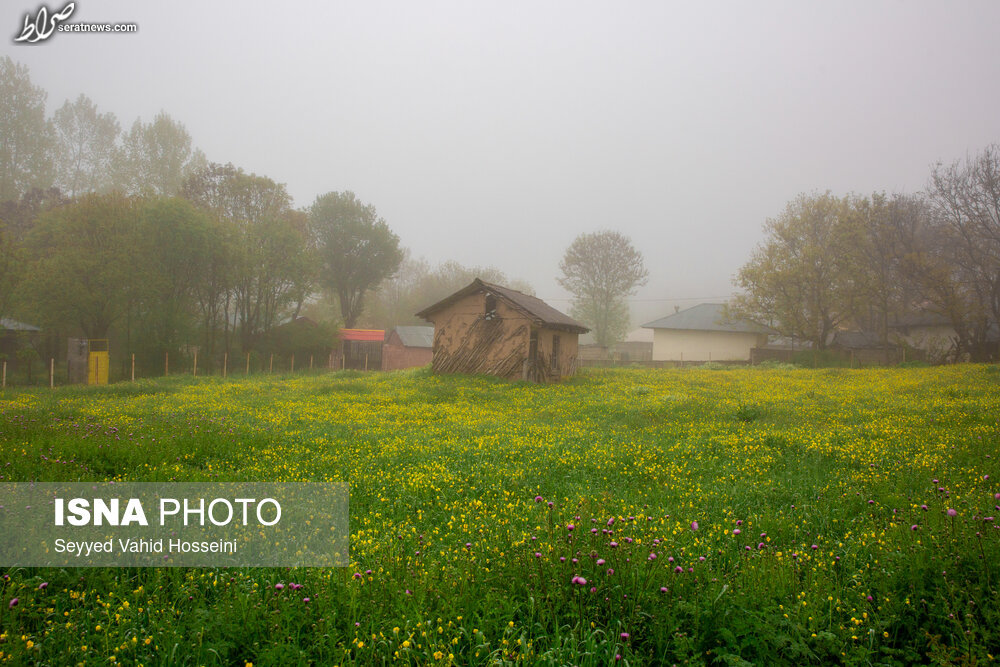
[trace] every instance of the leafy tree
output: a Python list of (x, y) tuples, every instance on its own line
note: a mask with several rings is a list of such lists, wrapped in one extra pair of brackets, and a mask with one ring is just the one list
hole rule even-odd
[(767, 237), (737, 274), (736, 282), (745, 292), (734, 300), (732, 310), (735, 315), (769, 323), (782, 333), (811, 341), (819, 349), (825, 349), (835, 329), (855, 312), (858, 288), (850, 257), (851, 231), (846, 213), (847, 202), (828, 193), (820, 195), (801, 195), (789, 203), (782, 215), (767, 221), (764, 227)]
[(0, 203), (0, 317), (16, 313), (18, 289), (25, 277), (28, 254), (25, 245), (27, 236), (39, 214), (44, 211), (67, 202), (56, 187), (45, 190), (33, 189), (23, 195), (17, 200), (8, 200)]
[(648, 272), (644, 266), (642, 255), (624, 235), (611, 230), (579, 235), (568, 248), (560, 264), (562, 275), (557, 281), (575, 296), (570, 313), (591, 328), (599, 345), (611, 346), (623, 338), (629, 328), (629, 313), (625, 299), (648, 281)]
[(319, 280), (321, 285), (336, 294), (345, 326), (353, 327), (363, 312), (365, 295), (396, 272), (403, 258), (398, 238), (377, 214), (374, 206), (363, 203), (350, 191), (342, 193), (330, 192), (317, 198), (309, 211), (309, 224), (319, 261)]
[(112, 173), (117, 138), (121, 127), (113, 113), (99, 113), (96, 106), (89, 98), (81, 94), (74, 103), (67, 100), (55, 113), (53, 122), (57, 140), (57, 181), (61, 189), (72, 197), (85, 192), (104, 192), (111, 188), (113, 182)]
[(104, 338), (125, 313), (133, 290), (137, 264), (134, 254), (137, 243), (137, 208), (134, 202), (118, 193), (102, 195), (86, 195), (75, 203), (53, 209), (42, 215), (29, 236), (28, 247), (32, 260), (25, 289), (28, 295), (27, 302), (36, 321), (55, 330), (80, 330), (89, 338)]
[[(295, 306), (296, 310), (307, 292), (312, 265), (312, 256), (307, 245), (307, 230), (304, 216), (291, 210), (291, 200), (284, 186), (264, 177), (246, 173), (232, 165), (211, 164), (187, 180), (182, 189), (184, 197), (212, 213), (222, 222), (229, 249), (225, 259), (229, 266), (225, 272), (216, 264), (213, 281), (224, 290), (224, 318), (228, 323), (230, 306), (238, 322), (242, 350), (249, 351), (259, 335), (265, 333)], [(205, 304), (215, 304), (216, 296), (201, 300)]]
[(14, 62), (10, 57), (4, 56), (0, 61), (0, 201), (16, 200), (33, 188), (45, 189), (53, 184), (53, 138), (50, 124), (45, 115), (45, 104), (47, 93), (42, 89), (32, 85), (27, 68)]
[(206, 160), (201, 150), (192, 150), (191, 137), (182, 124), (173, 120), (164, 112), (160, 112), (150, 124), (144, 124), (138, 118), (122, 139), (122, 144), (115, 157), (116, 187), (130, 195), (159, 195), (172, 196), (178, 194), (184, 181), (206, 166)]
[(138, 203), (138, 216), (136, 257), (140, 260), (141, 274), (136, 281), (133, 306), (140, 350), (159, 355), (164, 351), (173, 352), (194, 339), (198, 313), (198, 285), (210, 279), (212, 248), (218, 241), (211, 217), (186, 200), (178, 198), (152, 198)]

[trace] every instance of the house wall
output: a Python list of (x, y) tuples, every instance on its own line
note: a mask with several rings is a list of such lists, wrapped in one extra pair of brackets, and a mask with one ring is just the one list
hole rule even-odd
[(522, 375), (523, 361), (527, 356), (531, 323), (525, 316), (511, 307), (502, 299), (497, 299), (496, 318), (485, 320), (485, 294), (480, 292), (462, 298), (448, 307), (429, 315), (435, 329), (432, 368), (433, 373), (454, 373), (489, 374), (512, 379), (519, 379)]
[[(542, 328), (536, 330), (538, 334), (538, 356), (536, 367), (532, 370), (534, 374), (531, 379), (539, 381), (553, 381), (571, 375), (575, 372), (579, 353), (578, 334), (559, 330)], [(553, 340), (555, 336), (559, 336), (559, 352), (556, 364), (554, 369), (552, 362)]]
[(383, 353), (382, 358), (383, 370), (398, 370), (424, 366), (431, 364), (433, 353), (432, 348), (414, 347), (405, 347), (397, 332), (393, 331), (383, 346)]
[(654, 329), (653, 360), (666, 361), (749, 361), (751, 348), (765, 346), (767, 341), (767, 335), (761, 334), (709, 331), (700, 331), (669, 329)]

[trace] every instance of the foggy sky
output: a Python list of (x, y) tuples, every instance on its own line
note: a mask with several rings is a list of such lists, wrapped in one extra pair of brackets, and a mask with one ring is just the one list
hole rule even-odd
[(138, 116), (148, 123), (161, 109), (183, 123), (209, 160), (236, 165), (286, 184), (298, 207), (329, 191), (351, 190), (374, 207), (417, 258), (493, 266), (533, 284), (537, 294), (565, 311), (567, 295), (555, 282), (562, 253), (579, 233), (611, 228), (629, 236), (644, 255), (651, 279), (633, 301), (633, 326), (702, 301), (718, 301), (733, 291), (732, 277), (762, 238), (761, 225), (800, 192), (917, 191), (925, 186), (933, 163), (960, 159), (1000, 139), (1000, 61), (997, 44), (1000, 2), (709, 3), (625, 2), (220, 2), (78, 1), (71, 22), (137, 22), (137, 34), (59, 34), (36, 46), (13, 45), (25, 14), (39, 5), (4, 2), (0, 20), (10, 35), (0, 50), (29, 68), (33, 82), (49, 92), (49, 112), (83, 92), (127, 129)]

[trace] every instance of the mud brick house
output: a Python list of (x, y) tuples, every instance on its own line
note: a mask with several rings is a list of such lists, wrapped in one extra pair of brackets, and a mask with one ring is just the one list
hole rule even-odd
[(433, 327), (423, 326), (397, 326), (387, 336), (383, 345), (382, 361), (384, 370), (397, 370), (425, 366), (431, 363), (434, 331)]
[(487, 283), (477, 278), (471, 284), (416, 315), (434, 324), (432, 372), (441, 374), (450, 373), (488, 374), (514, 380), (519, 379), (540, 382), (557, 381), (574, 373), (577, 365), (578, 336), (589, 331), (586, 327), (535, 297), (501, 286)]

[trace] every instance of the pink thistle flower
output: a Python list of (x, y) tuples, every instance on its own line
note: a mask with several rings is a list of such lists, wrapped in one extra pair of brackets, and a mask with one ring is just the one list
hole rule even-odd
[(541, 558), (542, 554), (539, 552), (535, 552), (534, 555), (535, 558)]
[(9, 609), (12, 609), (19, 604), (19, 598), (14, 597), (16, 598), (11, 599), (8, 606)]
[(304, 603), (308, 604), (311, 600), (309, 597), (305, 597), (304, 599), (303, 597), (303, 603)]
[(738, 528), (733, 530), (733, 535), (739, 535), (741, 532), (742, 531)]
[(624, 640), (625, 640), (629, 639), (630, 635), (626, 632), (622, 632), (621, 634), (620, 632), (620, 638)]
[(665, 587), (661, 587), (660, 590), (661, 593), (667, 593), (668, 591), (669, 590)]
[[(280, 583), (274, 585), (275, 590), (279, 590), (279, 591), (284, 589), (284, 584)], [(357, 577), (361, 576), (356, 574), (355, 576)]]
[(948, 516), (953, 517), (957, 516), (957, 511), (953, 508), (949, 508), (946, 512)]
[(567, 530), (569, 531), (573, 531), (575, 529), (575, 525), (573, 524), (568, 524), (567, 526)]
[(48, 582), (42, 582), (38, 587), (39, 590), (45, 590), (48, 586), (49, 585)]
[(603, 559), (599, 559), (595, 562), (598, 566), (602, 566), (607, 562)]
[(578, 576), (574, 576), (571, 581), (572, 584), (583, 586), (587, 584), (587, 580), (585, 578)]
[(683, 572), (683, 568), (681, 566), (677, 566), (674, 568), (674, 572), (677, 573), (681, 573)]
[(538, 495), (540, 496), (536, 496), (534, 500), (535, 500), (536, 503), (540, 503), (544, 500), (542, 496)]
[(607, 571), (607, 575), (609, 576), (613, 575), (615, 571), (614, 570), (613, 568), (609, 568)]
[(699, 529), (699, 525), (697, 521), (692, 521), (690, 526), (692, 531), (696, 531)]
[(911, 530), (914, 531), (918, 530), (918, 525), (915, 524), (911, 526)]

